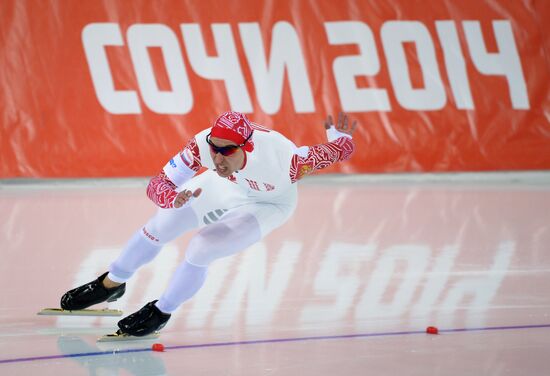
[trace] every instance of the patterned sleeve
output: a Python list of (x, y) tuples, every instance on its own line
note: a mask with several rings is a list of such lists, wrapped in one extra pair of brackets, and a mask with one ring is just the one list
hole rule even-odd
[(176, 186), (166, 175), (163, 170), (160, 174), (152, 178), (149, 183), (147, 187), (147, 196), (158, 206), (162, 208), (173, 208), (173, 202), (178, 193), (176, 190)]
[(354, 150), (354, 144), (351, 138), (347, 137), (340, 137), (333, 141), (323, 144), (315, 145), (310, 147), (306, 155), (295, 154), (291, 161), (290, 176), (292, 183), (297, 181), (307, 175), (312, 173), (316, 170), (325, 168), (339, 161), (343, 161), (349, 159)]
[(178, 193), (177, 188), (194, 176), (197, 171), (201, 168), (201, 164), (199, 150), (195, 138), (190, 140), (181, 153), (179, 152), (166, 164), (161, 172), (150, 180), (147, 189), (147, 196), (158, 206), (162, 208), (173, 208), (173, 202)]

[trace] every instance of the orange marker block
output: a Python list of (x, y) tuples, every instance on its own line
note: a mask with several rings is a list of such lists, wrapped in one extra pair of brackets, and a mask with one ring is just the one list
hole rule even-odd
[(437, 334), (439, 333), (438, 328), (433, 326), (429, 326), (428, 328), (427, 326), (426, 333), (431, 334)]
[(152, 345), (152, 350), (154, 351), (163, 352), (164, 350), (164, 345), (160, 343), (156, 343)]

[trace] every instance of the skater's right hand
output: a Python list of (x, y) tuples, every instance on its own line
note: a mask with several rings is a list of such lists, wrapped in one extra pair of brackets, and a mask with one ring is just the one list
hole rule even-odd
[(189, 190), (184, 190), (180, 192), (179, 193), (174, 200), (174, 207), (176, 208), (180, 208), (186, 204), (189, 203), (192, 198), (196, 198), (197, 197), (201, 194), (202, 190), (201, 188), (197, 188), (193, 193)]

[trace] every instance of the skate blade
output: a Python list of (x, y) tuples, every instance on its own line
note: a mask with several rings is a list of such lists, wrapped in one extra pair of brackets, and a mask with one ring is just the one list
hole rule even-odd
[(122, 333), (116, 333), (104, 335), (102, 337), (98, 338), (96, 342), (112, 342), (127, 341), (131, 341), (150, 340), (159, 338), (160, 334), (157, 332), (144, 336), (133, 336), (128, 334)]
[(65, 310), (58, 308), (46, 308), (37, 313), (37, 315), (43, 315), (66, 316), (122, 316), (123, 314), (122, 310), (110, 309), (94, 309), (72, 310)]

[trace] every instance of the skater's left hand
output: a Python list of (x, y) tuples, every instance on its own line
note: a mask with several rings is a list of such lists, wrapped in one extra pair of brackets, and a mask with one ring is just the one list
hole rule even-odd
[(180, 192), (179, 193), (176, 197), (174, 201), (174, 207), (176, 208), (180, 208), (189, 202), (192, 198), (196, 198), (197, 197), (201, 194), (202, 190), (201, 188), (197, 188), (193, 193), (189, 190), (184, 190)]
[(325, 129), (330, 129), (333, 125), (337, 131), (352, 136), (355, 130), (358, 122), (354, 119), (350, 126), (348, 116), (348, 115), (343, 112), (339, 112), (338, 117), (338, 121), (336, 125), (333, 124), (333, 120), (331, 115), (328, 116), (324, 123)]

